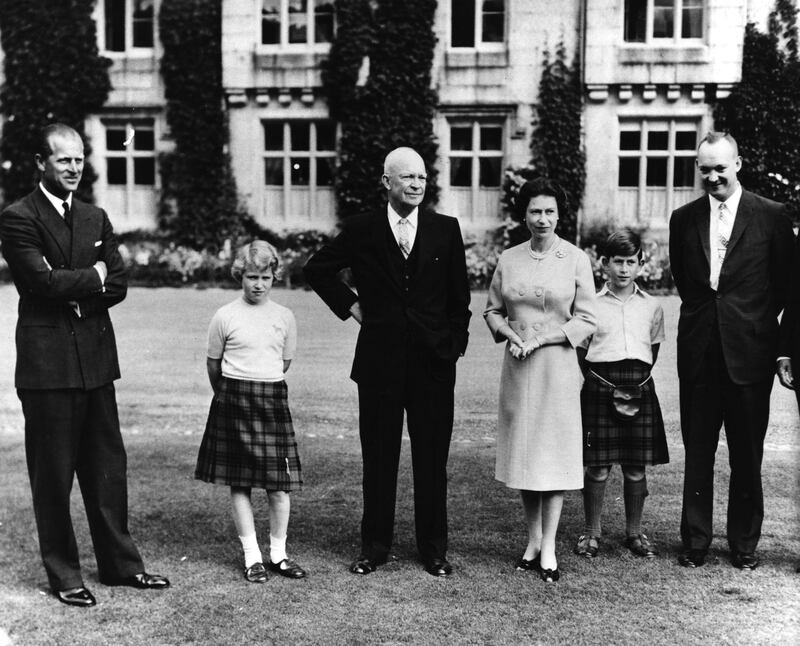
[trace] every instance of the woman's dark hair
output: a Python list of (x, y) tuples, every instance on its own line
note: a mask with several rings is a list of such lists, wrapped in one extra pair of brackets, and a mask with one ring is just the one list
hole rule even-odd
[(603, 247), (602, 255), (608, 259), (617, 256), (629, 257), (636, 255), (640, 261), (643, 257), (640, 236), (628, 228), (624, 228), (610, 234)]
[(530, 201), (535, 197), (542, 195), (551, 196), (556, 200), (558, 211), (558, 216), (563, 217), (567, 212), (567, 197), (565, 191), (555, 182), (543, 177), (540, 177), (527, 182), (520, 188), (515, 201), (515, 214), (517, 221), (523, 222)]

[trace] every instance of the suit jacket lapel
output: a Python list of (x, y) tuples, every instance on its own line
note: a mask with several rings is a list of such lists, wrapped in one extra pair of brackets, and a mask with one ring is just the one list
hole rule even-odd
[(419, 274), (432, 253), (433, 247), (433, 242), (431, 233), (431, 216), (429, 212), (420, 209), (418, 216), (418, 227), (414, 245), (417, 246), (417, 261), (415, 274)]
[(729, 258), (732, 251), (741, 238), (744, 231), (752, 220), (753, 216), (752, 203), (748, 192), (743, 191), (735, 217), (731, 234), (726, 251), (725, 260)]
[(65, 265), (71, 258), (72, 240), (72, 235), (69, 228), (61, 215), (57, 212), (52, 204), (45, 196), (37, 186), (32, 195), (32, 203), (37, 216), (56, 243), (62, 254)]
[(393, 234), (389, 229), (389, 224), (386, 209), (378, 212), (372, 223), (372, 240), (374, 247), (377, 251), (377, 256), (381, 264), (384, 271), (393, 285), (399, 290), (401, 288), (399, 276), (393, 270), (389, 254), (395, 250), (389, 248), (387, 243), (388, 237)]
[(707, 196), (698, 200), (696, 212), (693, 218), (704, 254), (710, 272), (710, 240), (709, 236), (710, 216), (710, 204)]
[(94, 264), (92, 257), (94, 250), (94, 240), (91, 239), (92, 234), (92, 230), (88, 223), (90, 218), (90, 214), (83, 204), (74, 199), (72, 200), (72, 230), (71, 267), (85, 267)]

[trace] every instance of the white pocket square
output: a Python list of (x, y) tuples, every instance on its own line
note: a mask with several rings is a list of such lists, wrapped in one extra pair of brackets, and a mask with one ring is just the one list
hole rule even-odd
[(99, 240), (94, 243), (95, 248), (96, 247), (98, 247), (102, 245), (102, 240)]

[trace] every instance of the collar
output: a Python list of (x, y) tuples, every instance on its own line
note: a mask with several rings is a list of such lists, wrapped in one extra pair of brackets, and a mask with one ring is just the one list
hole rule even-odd
[(45, 188), (42, 182), (40, 182), (39, 187), (43, 194), (54, 207), (59, 214), (63, 217), (63, 202), (67, 202), (70, 208), (72, 208), (72, 192), (69, 192), (65, 199), (60, 199)]
[[(387, 210), (389, 221), (393, 229), (395, 228), (399, 220), (403, 218), (396, 212), (390, 204), (387, 204)], [(419, 210), (417, 206), (405, 219), (410, 226), (414, 229), (416, 229), (418, 224), (418, 216)]]
[[(612, 291), (610, 290), (609, 285), (607, 280), (597, 294), (598, 298), (600, 296), (608, 295), (620, 302), (627, 302), (624, 301)], [(629, 296), (627, 300), (637, 295), (644, 296), (644, 293), (635, 281), (633, 283), (634, 289), (633, 293)]]
[[(737, 180), (737, 186), (732, 195), (726, 200), (724, 202), (729, 211), (735, 216), (737, 212), (739, 204), (743, 191), (741, 184)], [(723, 202), (710, 195), (709, 194), (710, 208), (711, 212), (713, 213), (717, 212), (720, 206)]]

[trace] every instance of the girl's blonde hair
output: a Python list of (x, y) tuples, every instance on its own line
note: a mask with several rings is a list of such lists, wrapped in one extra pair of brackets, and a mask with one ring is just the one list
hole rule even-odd
[(274, 246), (263, 240), (255, 240), (237, 250), (231, 269), (231, 275), (237, 282), (241, 282), (243, 276), (248, 270), (263, 271), (271, 269), (275, 280), (281, 279), (282, 267), (278, 253)]

